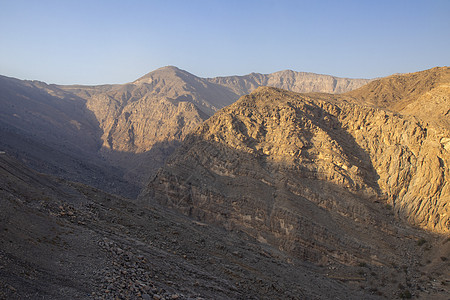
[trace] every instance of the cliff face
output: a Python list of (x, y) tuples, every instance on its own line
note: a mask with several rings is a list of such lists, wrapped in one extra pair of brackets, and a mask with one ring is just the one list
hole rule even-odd
[(248, 75), (240, 76), (219, 77), (208, 79), (209, 81), (223, 86), (231, 90), (235, 93), (240, 96), (251, 93), (252, 91), (261, 86), (267, 86), (279, 88), (295, 92), (305, 93), (312, 92), (317, 92), (337, 94), (351, 91), (371, 82), (367, 79), (356, 79), (342, 78), (326, 75), (288, 70), (267, 74), (252, 73)]
[(388, 203), (392, 205), (396, 213), (413, 224), (432, 231), (443, 233), (448, 233), (450, 229), (450, 189), (449, 180), (450, 156), (448, 140), (449, 132), (419, 121), (415, 118), (406, 116), (402, 117), (382, 110), (370, 109), (362, 112), (357, 112), (344, 110), (342, 119), (346, 129), (365, 152), (369, 154), (371, 162), (378, 178), (377, 183), (382, 193), (386, 195)]
[[(446, 133), (438, 128), (423, 123), (414, 118), (347, 102), (343, 96), (324, 95), (317, 97), (293, 93), (271, 88), (261, 88), (214, 115), (188, 137), (176, 153), (158, 173), (141, 196), (141, 201), (157, 201), (198, 219), (244, 230), (259, 239), (306, 258), (319, 261), (330, 255), (341, 262), (358, 260), (388, 243), (398, 229), (392, 224), (392, 217), (386, 215), (386, 203), (393, 207), (394, 213), (414, 225), (441, 233), (449, 233), (449, 169), (450, 159)], [(367, 253), (360, 252), (363, 247)]]

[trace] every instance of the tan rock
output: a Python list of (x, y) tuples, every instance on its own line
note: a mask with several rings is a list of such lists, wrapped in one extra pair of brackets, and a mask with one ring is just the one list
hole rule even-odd
[(220, 109), (235, 102), (239, 97), (252, 91), (259, 86), (264, 85), (276, 86), (303, 92), (314, 91), (334, 93), (348, 91), (364, 84), (369, 80), (339, 78), (326, 75), (288, 71), (284, 71), (266, 75), (260, 74), (252, 74), (244, 76), (221, 77), (208, 79), (198, 77), (175, 67), (168, 66), (154, 71), (129, 84), (90, 87), (84, 86), (66, 86), (61, 88), (87, 100), (87, 106), (95, 115), (102, 130), (103, 154), (114, 164), (126, 170), (126, 179), (143, 184), (147, 182), (148, 176), (160, 166), (187, 134)]
[(374, 202), (388, 203), (393, 207), (394, 213), (411, 224), (436, 232), (449, 233), (449, 154), (441, 144), (442, 138), (448, 136), (445, 129), (419, 120), (415, 117), (357, 104), (347, 96), (315, 95), (298, 94), (272, 88), (263, 87), (216, 114), (186, 138), (184, 143), (166, 165), (149, 184), (141, 199), (154, 199), (160, 203), (177, 209), (201, 221), (217, 223), (229, 229), (239, 228), (282, 249), (308, 259), (323, 260), (323, 251), (328, 253), (336, 248), (346, 250), (335, 257), (342, 261), (351, 260), (358, 256), (358, 247), (374, 247), (385, 242), (385, 231), (395, 231), (389, 221), (392, 217), (384, 215), (380, 209), (373, 209)]

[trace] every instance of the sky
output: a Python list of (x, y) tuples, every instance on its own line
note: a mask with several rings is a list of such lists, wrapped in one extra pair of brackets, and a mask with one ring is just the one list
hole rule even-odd
[(434, 67), (450, 65), (450, 0), (376, 0), (339, 1), (241, 0), (129, 0), (125, 1), (81, 0), (0, 0), (0, 75), (59, 84), (97, 84), (130, 82), (151, 71), (164, 66), (173, 65), (201, 77), (210, 77), (248, 74), (254, 72), (265, 74), (287, 69), (352, 78), (374, 78), (399, 73), (414, 72)]

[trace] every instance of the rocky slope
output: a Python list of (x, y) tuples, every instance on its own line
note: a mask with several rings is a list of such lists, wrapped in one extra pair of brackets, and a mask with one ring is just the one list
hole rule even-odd
[(0, 102), (3, 108), (0, 114), (0, 150), (5, 150), (21, 159), (37, 170), (69, 179), (83, 182), (116, 193), (121, 193), (128, 196), (136, 196), (137, 186), (142, 186), (176, 148), (188, 133), (222, 107), (229, 105), (248, 92), (262, 84), (279, 84), (285, 87), (288, 82), (292, 88), (298, 89), (303, 83), (305, 90), (326, 91), (335, 83), (336, 91), (347, 90), (361, 85), (365, 81), (341, 79), (330, 76), (291, 72), (280, 72), (275, 75), (257, 75), (266, 79), (256, 82), (252, 79), (256, 74), (240, 77), (239, 82), (235, 82), (235, 77), (215, 79), (203, 79), (175, 67), (164, 67), (148, 74), (131, 83), (120, 85), (82, 86), (57, 86), (35, 81), (23, 81), (12, 78), (0, 77)]
[(173, 67), (166, 67), (150, 73), (129, 84), (104, 87), (92, 87), (72, 86), (62, 87), (67, 91), (75, 93), (87, 100), (87, 106), (95, 115), (103, 131), (103, 146), (112, 150), (141, 153), (150, 150), (155, 143), (164, 141), (179, 140), (184, 137), (186, 133), (220, 108), (230, 104), (236, 100), (234, 95), (187, 72)]
[[(386, 95), (380, 98), (376, 92), (365, 97), (364, 89), (343, 95), (317, 94), (298, 94), (275, 88), (261, 88), (218, 112), (195, 130), (195, 124), (202, 121), (228, 97), (253, 88), (251, 82), (219, 84), (220, 79), (202, 79), (173, 68), (165, 68), (126, 85), (109, 85), (93, 87), (62, 87), (0, 77), (1, 122), (0, 155), (0, 299), (40, 298), (107, 299), (199, 299), (357, 299), (404, 298), (447, 299), (449, 292), (449, 136), (445, 121), (448, 92), (447, 67), (385, 79), (369, 84)], [(45, 172), (106, 188), (120, 193), (130, 187), (119, 178), (123, 175), (100, 158), (105, 155), (115, 164), (125, 167), (129, 179), (144, 181), (143, 168), (153, 169), (177, 148), (176, 153), (149, 183), (138, 203), (83, 184), (35, 172), (21, 162)], [(203, 88), (221, 96), (203, 98)], [(419, 110), (419, 106), (434, 107), (428, 115)], [(415, 81), (417, 94), (406, 86)], [(302, 86), (293, 77), (288, 86)], [(329, 79), (318, 85), (329, 87)], [(145, 119), (145, 127), (134, 130)], [(250, 74), (261, 79), (266, 75)]]
[(240, 77), (234, 76), (208, 79), (200, 78), (183, 70), (169, 66), (154, 71), (129, 84), (121, 85), (92, 87), (74, 86), (60, 87), (86, 99), (88, 108), (94, 113), (103, 131), (102, 141), (105, 147), (115, 150), (141, 153), (150, 150), (155, 143), (181, 139), (197, 125), (220, 109), (233, 103), (241, 96), (249, 93), (258, 87), (264, 85), (278, 87), (297, 92), (316, 92), (339, 93), (349, 91), (365, 84), (370, 80), (360, 79), (348, 79), (316, 74), (290, 71), (282, 71), (267, 75), (259, 74), (252, 74)]
[(204, 222), (218, 224), (230, 230), (242, 230), (260, 241), (274, 246), (301, 259), (332, 266), (378, 265), (387, 266), (395, 262), (416, 268), (419, 257), (415, 249), (407, 247), (409, 237), (418, 236), (418, 232), (394, 221), (397, 216), (415, 226), (446, 235), (450, 232), (449, 189), (450, 152), (446, 147), (447, 133), (441, 128), (422, 122), (416, 118), (353, 103), (354, 99), (346, 96), (296, 94), (278, 89), (263, 87), (214, 115), (191, 134), (153, 179), (140, 197), (141, 201), (157, 202)]
[[(273, 299), (375, 299), (380, 298), (374, 290), (360, 289), (359, 285), (341, 283), (361, 268), (339, 270), (341, 278), (337, 279), (328, 274), (329, 269), (294, 258), (268, 245), (262, 244), (245, 234), (229, 232), (185, 217), (160, 207), (144, 208), (130, 201), (81, 184), (73, 183), (37, 173), (5, 154), (0, 155), (0, 298), (5, 299), (113, 299)], [(439, 287), (430, 287), (425, 290), (434, 295)], [(404, 280), (401, 271), (395, 278)], [(395, 288), (391, 293), (398, 293), (399, 288)]]
[(450, 130), (450, 67), (436, 67), (436, 68), (409, 74), (394, 75), (373, 82), (356, 90), (346, 93), (360, 103), (369, 104), (373, 106), (407, 115), (411, 115), (416, 116), (425, 121)]
[[(179, 153), (169, 163), (165, 168), (179, 168), (195, 169), (200, 166), (212, 172), (233, 178), (242, 172), (249, 177), (253, 174), (267, 186), (278, 186), (277, 181), (266, 176), (281, 172), (288, 182), (296, 178), (301, 181), (286, 185), (303, 186), (303, 178), (314, 178), (319, 184), (330, 183), (334, 186), (369, 197), (385, 197), (388, 204), (393, 206), (395, 212), (415, 225), (437, 232), (450, 232), (450, 214), (448, 204), (450, 198), (449, 173), (449, 132), (443, 127), (421, 121), (412, 116), (406, 116), (380, 109), (354, 104), (345, 99), (349, 96), (315, 95), (301, 95), (268, 88), (260, 88), (256, 92), (221, 111), (205, 123), (188, 138)], [(220, 163), (211, 158), (221, 154), (223, 144), (227, 146), (222, 150), (230, 152), (230, 158), (220, 157)], [(240, 153), (244, 156), (250, 156), (237, 163)], [(372, 84), (382, 86), (384, 79)], [(441, 70), (437, 68), (434, 72), (440, 74)], [(259, 169), (252, 173), (251, 168)]]

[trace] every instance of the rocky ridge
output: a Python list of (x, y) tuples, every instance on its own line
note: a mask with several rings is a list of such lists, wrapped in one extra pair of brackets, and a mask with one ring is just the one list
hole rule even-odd
[[(327, 182), (355, 193), (361, 193), (369, 197), (386, 198), (387, 203), (393, 206), (395, 212), (413, 224), (432, 231), (448, 233), (450, 229), (450, 214), (448, 205), (450, 194), (448, 181), (450, 159), (448, 145), (449, 135), (445, 128), (426, 123), (411, 116), (404, 116), (381, 109), (354, 104), (346, 100), (346, 96), (314, 95), (300, 95), (269, 88), (260, 88), (249, 96), (224, 109), (206, 122), (189, 137), (180, 151), (167, 165), (166, 169), (179, 164), (180, 169), (195, 169), (201, 167), (225, 177), (243, 176), (260, 178), (268, 186), (278, 186), (277, 180), (262, 175), (288, 171), (293, 173), (281, 178), (312, 178), (320, 182)], [(240, 155), (252, 155), (252, 163), (234, 163)], [(232, 156), (221, 158), (221, 162), (215, 162), (217, 155), (222, 156), (221, 150)], [(301, 180), (291, 186), (303, 186)], [(202, 152), (199, 157), (196, 151)]]
[(159, 203), (177, 210), (197, 220), (220, 225), (229, 230), (242, 230), (261, 242), (274, 246), (300, 259), (333, 266), (349, 266), (361, 264), (388, 266), (400, 261), (414, 269), (420, 259), (415, 249), (400, 248), (398, 242), (407, 244), (408, 237), (417, 236), (418, 232), (395, 221), (395, 215), (415, 226), (445, 235), (450, 232), (449, 191), (448, 181), (450, 158), (445, 142), (448, 136), (445, 130), (416, 118), (373, 107), (356, 104), (351, 97), (334, 95), (298, 94), (274, 88), (262, 87), (211, 117), (186, 138), (184, 142), (148, 185), (139, 198), (144, 203)]
[(241, 96), (262, 85), (272, 85), (303, 92), (314, 91), (337, 93), (351, 90), (365, 84), (369, 80), (335, 78), (331, 76), (289, 71), (283, 71), (267, 75), (253, 74), (237, 77), (222, 77), (209, 79), (201, 78), (175, 67), (169, 66), (151, 72), (131, 83), (121, 85), (89, 87), (79, 86), (67, 86), (59, 87), (68, 92), (73, 93), (87, 101), (86, 105), (95, 115), (103, 134), (101, 138), (103, 146), (102, 153), (115, 165), (127, 171), (126, 178), (130, 180), (138, 178), (138, 182), (142, 184), (146, 183), (150, 174), (157, 170), (188, 133), (220, 109), (233, 103)]
[(412, 115), (436, 126), (450, 130), (450, 67), (436, 67), (436, 68), (414, 73), (394, 75), (374, 81), (363, 87), (347, 93), (346, 95), (351, 97), (357, 102), (406, 115)]
[(252, 73), (247, 75), (241, 76), (218, 77), (208, 79), (208, 81), (218, 84), (227, 88), (234, 92), (237, 96), (242, 96), (250, 93), (257, 88), (261, 86), (266, 86), (279, 88), (295, 92), (304, 93), (317, 92), (337, 94), (348, 92), (365, 85), (372, 80), (366, 79), (352, 79), (305, 72), (298, 72), (290, 70), (284, 70), (268, 74)]
[[(79, 86), (58, 86), (36, 81), (26, 81), (0, 76), (0, 99), (3, 109), (0, 113), (0, 148), (15, 156), (36, 170), (92, 185), (105, 190), (131, 197), (136, 197), (138, 188), (143, 186), (149, 178), (164, 162), (177, 147), (187, 134), (221, 108), (234, 102), (242, 95), (247, 93), (261, 84), (270, 84), (267, 80), (256, 82), (252, 79), (255, 74), (240, 77), (239, 82), (234, 82), (234, 77), (215, 79), (207, 79), (198, 77), (175, 67), (164, 67), (148, 74), (131, 83), (119, 85)], [(292, 88), (301, 85), (302, 80), (306, 80), (304, 85), (309, 87), (314, 86), (314, 91), (328, 91), (330, 78), (338, 83), (340, 79), (316, 74), (290, 72), (280, 72), (272, 82), (291, 82)], [(346, 82), (339, 89), (355, 88), (364, 81), (342, 79)], [(260, 78), (268, 78), (271, 76), (261, 74)], [(320, 80), (329, 82), (326, 87)]]

